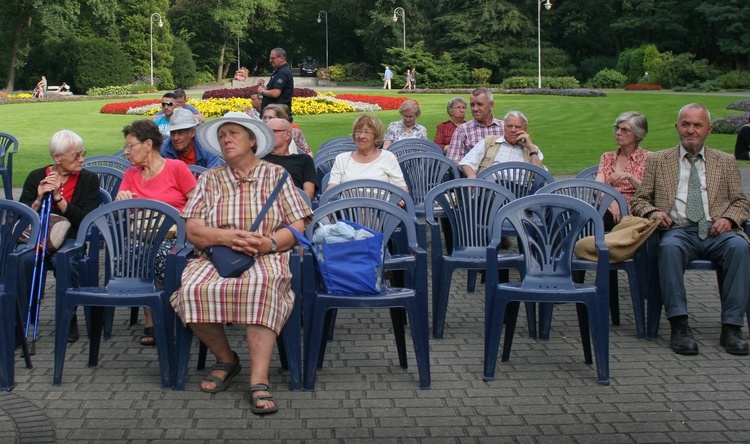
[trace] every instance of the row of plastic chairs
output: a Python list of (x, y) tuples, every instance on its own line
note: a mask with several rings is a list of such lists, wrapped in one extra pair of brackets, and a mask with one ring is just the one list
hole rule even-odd
[(6, 199), (13, 200), (12, 189), (13, 158), (18, 151), (19, 143), (17, 138), (7, 133), (0, 132), (0, 177), (2, 180)]

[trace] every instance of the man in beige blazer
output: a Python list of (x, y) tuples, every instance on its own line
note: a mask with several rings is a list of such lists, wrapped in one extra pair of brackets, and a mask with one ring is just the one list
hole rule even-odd
[[(632, 214), (650, 218), (662, 217), (661, 228), (665, 229), (660, 239), (657, 257), (660, 287), (667, 317), (671, 325), (671, 347), (675, 353), (691, 355), (698, 353), (698, 347), (688, 323), (687, 302), (683, 276), (688, 263), (695, 259), (710, 259), (721, 268), (724, 279), (721, 294), (722, 311), (721, 315), (722, 329), (720, 343), (729, 354), (750, 355), (750, 345), (742, 337), (741, 330), (750, 292), (750, 249), (747, 238), (742, 231), (742, 225), (748, 218), (750, 203), (744, 193), (735, 159), (731, 155), (706, 147), (703, 143), (713, 129), (708, 110), (701, 105), (693, 103), (681, 108), (675, 125), (681, 144), (675, 147), (651, 154), (648, 159), (641, 184), (631, 202)], [(688, 193), (691, 188), (696, 191), (692, 194)], [(690, 183), (694, 174), (698, 177)]]

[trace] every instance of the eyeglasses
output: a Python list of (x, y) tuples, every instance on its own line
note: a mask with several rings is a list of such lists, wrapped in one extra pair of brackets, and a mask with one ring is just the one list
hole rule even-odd
[(620, 131), (625, 134), (631, 133), (634, 131), (631, 129), (616, 125), (613, 126), (613, 130), (616, 134), (617, 131)]
[(162, 102), (161, 105), (163, 107), (170, 107), (174, 106), (174, 103), (172, 102)]
[(416, 119), (417, 116), (413, 115), (402, 115), (402, 118), (406, 120), (412, 120)]
[(138, 142), (134, 144), (127, 144), (127, 143), (123, 145), (123, 150), (132, 150), (135, 146), (145, 143), (143, 142)]
[(370, 136), (374, 134), (372, 131), (368, 130), (357, 130), (353, 133), (358, 136), (362, 135), (366, 136)]
[(83, 151), (73, 154), (62, 154), (61, 157), (63, 157), (70, 158), (74, 160), (78, 160), (85, 157), (86, 156), (86, 152), (84, 149)]

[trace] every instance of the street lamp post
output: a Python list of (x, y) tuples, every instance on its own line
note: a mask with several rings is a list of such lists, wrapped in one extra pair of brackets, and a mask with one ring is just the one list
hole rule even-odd
[(546, 10), (550, 10), (552, 6), (551, 0), (538, 0), (538, 89), (542, 89), (541, 64), (541, 7), (543, 3)]
[(406, 29), (405, 12), (404, 8), (400, 7), (398, 7), (394, 9), (394, 13), (392, 18), (394, 22), (398, 22), (398, 18), (397, 13), (401, 12), (400, 13), (403, 21), (403, 48), (405, 51), (406, 47)]
[(154, 76), (153, 71), (154, 73), (153, 49), (153, 24), (154, 16), (158, 16), (159, 19), (158, 24), (159, 28), (163, 27), (163, 23), (161, 15), (158, 13), (153, 13), (150, 17), (150, 82), (153, 87), (154, 83)]
[(325, 18), (326, 36), (326, 68), (330, 67), (329, 66), (329, 52), (328, 47), (329, 49), (328, 40), (328, 30), (327, 17), (327, 13), (325, 10), (321, 10), (318, 15), (317, 20), (318, 23), (321, 23), (322, 20), (321, 17), (322, 14)]

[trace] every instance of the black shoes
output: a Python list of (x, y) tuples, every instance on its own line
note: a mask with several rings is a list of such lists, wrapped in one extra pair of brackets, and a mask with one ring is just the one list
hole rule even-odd
[(671, 348), (676, 354), (687, 355), (695, 355), (699, 352), (697, 343), (692, 335), (692, 331), (687, 322), (673, 326), (671, 332)]
[(720, 345), (725, 347), (727, 353), (735, 355), (746, 355), (750, 354), (750, 344), (742, 338), (741, 327), (733, 325), (728, 325), (726, 324), (722, 326), (722, 330), (720, 338)]
[(79, 338), (79, 331), (77, 321), (77, 316), (73, 315), (71, 322), (69, 331), (68, 336), (68, 343), (72, 343), (76, 342)]

